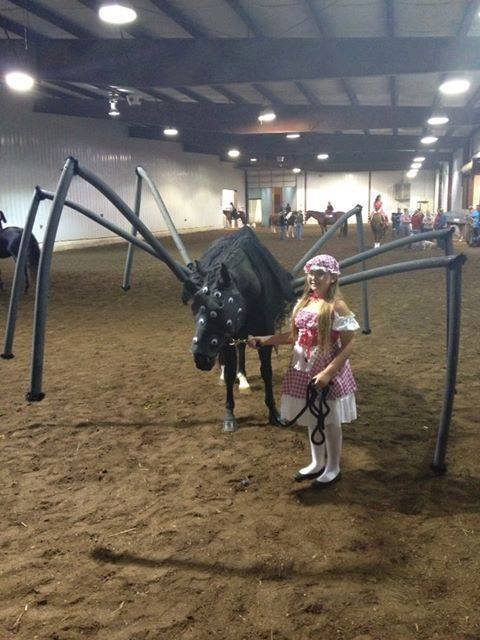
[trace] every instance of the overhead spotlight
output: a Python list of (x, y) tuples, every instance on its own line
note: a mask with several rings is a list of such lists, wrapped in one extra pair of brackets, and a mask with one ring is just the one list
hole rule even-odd
[(449, 118), (446, 116), (433, 116), (427, 120), (428, 125), (436, 126), (443, 125), (449, 122)]
[(321, 160), (325, 160), (329, 158), (329, 154), (325, 153), (321, 153), (317, 155), (317, 159)]
[(418, 172), (416, 170), (412, 169), (413, 170), (409, 170), (406, 174), (407, 178), (414, 178), (416, 177)]
[(418, 156), (413, 159), (413, 162), (421, 162), (425, 161), (425, 157), (423, 156)]
[(109, 98), (109, 110), (108, 115), (114, 117), (116, 117), (120, 116), (120, 113), (117, 106), (118, 98), (118, 96), (112, 96), (110, 97)]
[(228, 150), (227, 155), (231, 158), (238, 158), (240, 155), (240, 151), (237, 149), (233, 149), (235, 148)]
[(286, 138), (289, 139), (296, 139), (300, 138), (300, 134), (298, 133), (288, 133), (290, 134), (286, 134)]
[(425, 136), (419, 141), (423, 144), (426, 145), (430, 145), (435, 143), (436, 141), (437, 143), (438, 138), (434, 136)]
[(101, 20), (110, 24), (121, 25), (133, 22), (137, 17), (136, 11), (125, 3), (115, 2), (104, 2), (99, 9), (98, 14)]
[(259, 114), (258, 119), (261, 123), (267, 122), (271, 122), (276, 119), (276, 115), (272, 108), (266, 108)]
[(422, 164), (421, 162), (413, 162), (411, 165), (411, 169), (417, 170), (421, 168)]
[(177, 135), (178, 135), (178, 131), (176, 128), (170, 127), (169, 128), (165, 128), (162, 133), (166, 136), (173, 137)]
[(34, 78), (28, 74), (24, 72), (18, 71), (14, 71), (6, 74), (5, 79), (6, 84), (13, 90), (19, 92), (26, 92), (30, 91), (33, 87), (35, 83)]
[(250, 158), (250, 162), (255, 163), (257, 162), (257, 158)]
[(301, 171), (301, 169), (297, 167), (296, 167), (292, 169), (292, 172), (296, 174), (300, 173)]
[(465, 79), (458, 78), (454, 79), (448, 80), (442, 83), (439, 88), (440, 92), (446, 95), (455, 95), (465, 93), (470, 87), (470, 82)]

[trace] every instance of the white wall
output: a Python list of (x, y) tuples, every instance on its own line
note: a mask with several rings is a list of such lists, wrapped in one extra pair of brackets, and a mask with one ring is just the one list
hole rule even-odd
[[(153, 141), (128, 138), (126, 126), (119, 122), (33, 113), (28, 98), (0, 94), (0, 209), (5, 212), (9, 225), (23, 226), (35, 185), (54, 191), (66, 157), (72, 155), (109, 184), (132, 207), (135, 188), (135, 167), (142, 164), (156, 184), (178, 229), (223, 228), (222, 201), (222, 189), (237, 189), (240, 204), (244, 199), (244, 183), (243, 172), (213, 156), (183, 152), (180, 143)], [(128, 229), (128, 223), (101, 195), (79, 178), (75, 178), (68, 197), (89, 209)], [(77, 240), (112, 236), (109, 231), (78, 214), (64, 210), (57, 240)], [(143, 187), (141, 217), (153, 231), (163, 231), (165, 226), (146, 186)], [(50, 204), (45, 202), (41, 205), (33, 233), (42, 241)]]
[(460, 170), (463, 163), (463, 149), (461, 148), (454, 153), (453, 158), (452, 188), (451, 207), (452, 211), (462, 211), (462, 175)]
[[(335, 210), (348, 211), (357, 204), (363, 205), (362, 215), (366, 222), (368, 213), (372, 209), (374, 200), (377, 194), (381, 194), (385, 212), (389, 215), (392, 211), (396, 211), (397, 206), (415, 208), (419, 200), (428, 200), (433, 211), (434, 185), (434, 176), (433, 171), (420, 171), (415, 179), (406, 179), (402, 171), (371, 172), (371, 188), (369, 193), (369, 172), (343, 173), (318, 173), (308, 172), (307, 181), (307, 188), (306, 209), (319, 210), (325, 210), (328, 200), (332, 202)], [(411, 183), (410, 202), (397, 202), (394, 197), (394, 185), (402, 181)], [(297, 202), (304, 204), (304, 180), (298, 180)], [(354, 219), (350, 219), (350, 223), (354, 223)]]

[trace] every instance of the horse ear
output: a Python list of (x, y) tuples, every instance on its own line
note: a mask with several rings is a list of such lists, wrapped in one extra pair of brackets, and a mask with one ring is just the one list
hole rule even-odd
[(6, 223), (7, 221), (5, 216), (3, 212), (4, 211), (0, 211), (0, 222), (4, 222)]
[(224, 263), (222, 263), (221, 266), (220, 271), (221, 281), (223, 285), (223, 286), (227, 287), (230, 285), (231, 281), (230, 273)]

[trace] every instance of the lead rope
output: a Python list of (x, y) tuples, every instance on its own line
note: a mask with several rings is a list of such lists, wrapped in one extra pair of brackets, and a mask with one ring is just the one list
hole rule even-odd
[[(287, 422), (284, 426), (291, 426), (309, 409), (317, 421), (316, 425), (310, 436), (312, 444), (317, 445), (322, 445), (325, 441), (325, 422), (326, 418), (330, 412), (330, 408), (327, 403), (326, 398), (330, 385), (323, 387), (320, 392), (316, 387), (312, 379), (307, 386), (306, 395), (306, 404), (298, 414), (291, 420)], [(320, 436), (320, 442), (315, 439), (317, 432)], [(320, 396), (318, 406), (315, 403), (317, 396)]]

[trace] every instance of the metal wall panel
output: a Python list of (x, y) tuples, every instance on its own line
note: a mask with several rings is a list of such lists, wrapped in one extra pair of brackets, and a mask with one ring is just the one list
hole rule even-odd
[[(0, 95), (0, 209), (5, 212), (9, 225), (23, 226), (35, 185), (54, 190), (66, 157), (72, 155), (107, 182), (129, 205), (133, 206), (135, 186), (135, 167), (140, 164), (146, 169), (156, 184), (176, 225), (180, 230), (207, 227), (222, 228), (224, 220), (221, 211), (221, 189), (235, 189), (240, 195), (239, 204), (243, 206), (244, 180), (243, 172), (234, 168), (233, 164), (220, 161), (217, 157), (183, 152), (180, 143), (152, 141), (128, 138), (126, 128), (122, 123), (33, 113), (28, 99)], [(129, 228), (124, 218), (95, 190), (80, 179), (75, 178), (69, 193), (69, 198), (123, 226)], [(80, 215), (66, 210), (60, 224), (58, 240), (75, 240), (108, 237), (113, 234)], [(141, 213), (143, 219), (153, 231), (163, 231), (165, 226), (148, 190), (144, 186)], [(33, 232), (42, 241), (51, 203), (43, 202)]]

